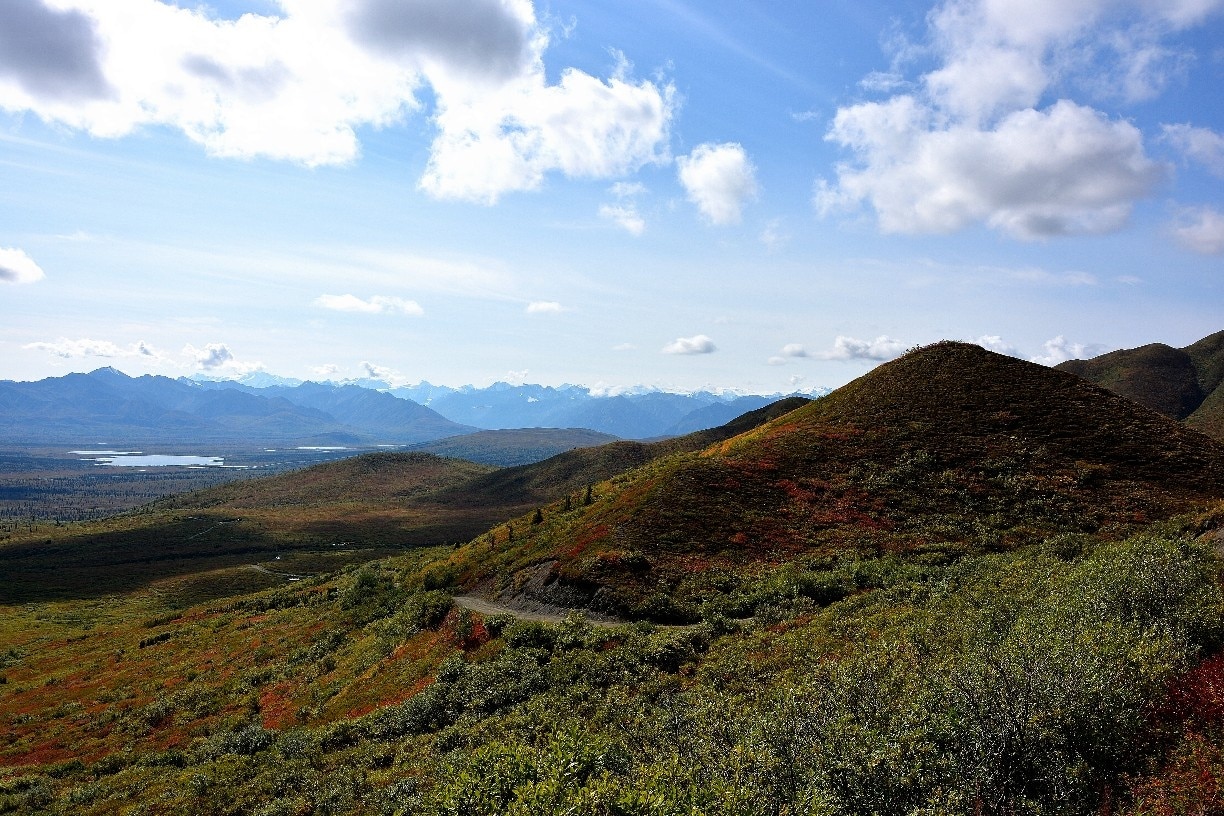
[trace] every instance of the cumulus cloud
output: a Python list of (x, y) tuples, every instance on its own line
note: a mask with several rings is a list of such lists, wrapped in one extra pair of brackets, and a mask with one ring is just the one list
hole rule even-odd
[(864, 340), (838, 335), (832, 349), (809, 356), (825, 360), (860, 361), (886, 361), (898, 357), (905, 349), (905, 344), (901, 341), (885, 336), (880, 336), (872, 340)]
[(811, 356), (805, 349), (803, 345), (799, 344), (786, 344), (781, 351), (781, 356), (793, 358), (802, 358)]
[(432, 147), (432, 155), (419, 186), (434, 197), (467, 200), (491, 204), (507, 191), (539, 189), (548, 173), (556, 171), (573, 178), (607, 178), (622, 175), (667, 158), (666, 142), (675, 105), (674, 88), (647, 81), (635, 82), (624, 72), (604, 81), (574, 69), (564, 70), (557, 85), (546, 85), (541, 66), (523, 80), (494, 94), (476, 93), (442, 94), (435, 120), (441, 130)]
[(1111, 121), (1093, 109), (1064, 100), (1043, 111), (1025, 109), (1009, 113), (988, 129), (972, 125), (937, 126), (934, 114), (910, 97), (899, 97), (884, 103), (866, 103), (838, 111), (829, 138), (853, 149), (863, 162), (857, 167), (841, 165), (837, 185), (818, 188), (817, 205), (822, 214), (865, 201), (873, 205), (883, 232), (949, 233), (979, 222), (1024, 240), (1077, 233), (1103, 233), (1125, 225), (1135, 200), (1151, 193), (1167, 174), (1164, 167), (1145, 156), (1142, 134), (1127, 121)]
[(217, 373), (226, 373), (236, 375), (241, 375), (263, 370), (264, 366), (257, 362), (244, 362), (237, 359), (227, 345), (223, 343), (208, 343), (201, 349), (189, 344), (184, 347), (183, 354), (189, 358), (197, 369)]
[(398, 297), (377, 295), (365, 300), (351, 294), (337, 295), (325, 295), (318, 296), (314, 302), (317, 306), (336, 311), (370, 314), (397, 314), (411, 316), (420, 316), (424, 314), (422, 307), (415, 301)]
[(1005, 342), (999, 335), (983, 335), (973, 340), (969, 341), (986, 349), (1001, 354), (1012, 356), (1017, 356), (1017, 349), (1013, 346)]
[[(23, 250), (15, 248), (0, 248), (0, 283), (9, 283), (14, 284), (31, 283), (42, 279), (46, 276), (41, 268)], [(0, 43), (0, 48), (4, 47)]]
[(460, 3), (449, 0), (355, 0), (346, 14), (347, 27), (356, 40), (389, 56), (444, 66), (466, 77), (497, 83), (516, 76), (526, 69), (533, 57), (531, 49), (537, 23), (530, 3), (499, 0), (470, 0)]
[(686, 192), (688, 200), (695, 204), (706, 219), (712, 224), (722, 226), (740, 222), (744, 205), (758, 193), (755, 167), (742, 146), (735, 143), (698, 145), (688, 156), (677, 159), (679, 179)]
[(41, 351), (66, 359), (95, 357), (104, 358), (133, 358), (162, 359), (162, 355), (153, 347), (144, 341), (138, 341), (124, 347), (110, 341), (85, 338), (74, 339), (62, 338), (54, 342), (37, 342), (24, 345), (25, 349)]
[(411, 384), (412, 380), (394, 369), (369, 361), (361, 361), (360, 366), (367, 378), (383, 382), (392, 387), (397, 387)]
[(1204, 166), (1214, 175), (1224, 177), (1224, 136), (1208, 128), (1195, 127), (1188, 124), (1163, 125), (1163, 138), (1188, 158)]
[(777, 355), (769, 358), (768, 365), (783, 365), (793, 359), (813, 357), (802, 344), (786, 344)]
[(186, 347), (185, 352), (194, 358), (197, 365), (202, 369), (209, 370), (221, 367), (234, 360), (233, 355), (229, 348), (223, 344), (208, 344), (202, 349), (196, 349), (191, 346)]
[(1118, 230), (1126, 223), (1135, 201), (1151, 195), (1168, 175), (1168, 168), (1147, 156), (1143, 135), (1134, 125), (1069, 98), (1068, 92), (1077, 88), (1093, 95), (1121, 87), (1132, 100), (1158, 93), (1184, 55), (1163, 45), (1169, 36), (1197, 24), (1224, 4), (1224, 0), (1173, 0), (1167, 3), (1141, 3), (1130, 0), (946, 0), (930, 14), (928, 51), (937, 64), (908, 90), (881, 101), (864, 102), (839, 109), (826, 138), (848, 150), (854, 159), (838, 166), (834, 181), (818, 181), (815, 203), (822, 214), (869, 205), (884, 232), (949, 232), (980, 223), (1020, 239)]
[(312, 372), (315, 376), (329, 380), (338, 377), (341, 372), (341, 368), (334, 364), (325, 364), (311, 368)]
[(1068, 341), (1062, 334), (1043, 343), (1043, 352), (1030, 358), (1032, 362), (1049, 366), (1053, 366), (1071, 359), (1083, 359), (1097, 356), (1105, 352), (1105, 347), (1099, 344), (1084, 344)]
[(717, 349), (711, 338), (705, 335), (697, 335), (687, 338), (681, 337), (663, 347), (661, 352), (665, 354), (694, 355), (714, 353)]
[(536, 301), (528, 304), (525, 309), (527, 314), (556, 314), (564, 311), (564, 307), (560, 303), (552, 301)]
[(1224, 253), (1224, 214), (1210, 207), (1204, 207), (1185, 211), (1178, 224), (1173, 227), (1173, 234), (1178, 243), (1185, 248), (1198, 253), (1208, 255), (1218, 255)]
[(61, 11), (47, 6), (40, 0), (7, 0), (4, 10), (4, 23), (0, 28), (0, 80), (7, 80), (31, 98), (43, 98), (59, 102), (74, 102), (106, 98), (111, 92), (100, 65), (101, 47), (94, 21), (82, 11), (70, 9)]
[(278, 3), (279, 15), (245, 14), (235, 20), (211, 19), (206, 13), (154, 0), (55, 0), (13, 0), (0, 33), (0, 109), (33, 112), (44, 120), (114, 138), (148, 125), (176, 128), (217, 156), (290, 160), (310, 166), (348, 163), (359, 155), (358, 129), (395, 124), (430, 102), (437, 133), (421, 187), (433, 196), (492, 202), (508, 191), (534, 189), (553, 171), (574, 177), (614, 177), (667, 157), (668, 130), (676, 103), (670, 84), (633, 79), (625, 61), (607, 80), (565, 68), (551, 82), (543, 62), (549, 39), (529, 0), (324, 0)]

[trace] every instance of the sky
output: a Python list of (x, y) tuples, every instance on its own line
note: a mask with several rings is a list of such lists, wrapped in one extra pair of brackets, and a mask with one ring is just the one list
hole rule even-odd
[(915, 345), (958, 339), (1045, 364), (1158, 342), (1182, 348), (1224, 325), (1224, 0), (767, 0), (212, 0), (1, 0), (0, 5), (0, 379), (29, 380), (110, 366), (132, 375), (236, 377), (257, 371), (316, 381), (379, 377), (393, 384), (571, 383), (611, 391), (639, 386), (772, 393), (839, 386)]

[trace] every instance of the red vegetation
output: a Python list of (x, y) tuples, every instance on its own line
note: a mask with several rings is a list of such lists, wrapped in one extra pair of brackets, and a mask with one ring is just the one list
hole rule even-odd
[(1224, 757), (1219, 746), (1198, 735), (1192, 735), (1179, 746), (1177, 752), (1158, 773), (1133, 785), (1131, 789), (1134, 804), (1128, 812), (1137, 816), (1223, 816), (1224, 806)]
[(1165, 701), (1155, 710), (1153, 717), (1156, 723), (1167, 726), (1172, 725), (1186, 731), (1201, 733), (1217, 728), (1224, 723), (1224, 652), (1204, 661), (1173, 680), (1169, 685)]
[(282, 729), (295, 724), (296, 719), (295, 715), (296, 707), (293, 702), (292, 691), (294, 687), (294, 683), (288, 679), (268, 686), (260, 695), (260, 711), (263, 727), (267, 729)]

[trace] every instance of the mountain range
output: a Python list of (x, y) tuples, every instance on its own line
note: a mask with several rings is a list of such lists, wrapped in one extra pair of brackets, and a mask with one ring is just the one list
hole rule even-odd
[[(485, 387), (435, 385), (426, 381), (413, 385), (394, 384), (377, 378), (362, 378), (325, 385), (353, 385), (387, 393), (425, 405), (453, 421), (489, 430), (528, 428), (583, 428), (634, 440), (680, 435), (696, 430), (714, 427), (784, 396), (780, 395), (747, 395), (701, 391), (680, 394), (642, 386), (611, 394), (576, 385), (551, 386), (497, 382)], [(241, 388), (253, 392), (295, 388), (303, 384), (301, 380), (278, 377), (265, 372), (254, 372), (235, 379), (216, 379), (197, 374), (191, 379), (208, 387)], [(801, 394), (810, 398), (827, 393), (829, 389), (814, 389)]]
[(80, 445), (100, 442), (123, 445), (232, 443), (322, 445), (373, 443), (417, 443), (470, 432), (476, 429), (455, 423), (416, 403), (366, 389), (305, 384), (289, 393), (260, 393), (234, 388), (207, 387), (187, 380), (148, 375), (134, 378), (109, 367), (86, 374), (73, 374), (31, 382), (0, 382), (0, 438), (7, 442)]
[[(579, 387), (512, 386), (501, 382), (485, 389), (433, 389), (429, 407), (392, 390), (384, 392), (365, 385), (304, 382), (291, 385), (264, 376), (261, 387), (233, 381), (178, 379), (149, 375), (132, 378), (110, 367), (85, 374), (73, 374), (31, 382), (0, 381), (0, 440), (11, 443), (84, 445), (100, 442), (125, 445), (226, 443), (324, 445), (420, 444), (486, 430), (534, 428), (583, 429), (601, 434), (575, 441), (567, 431), (536, 450), (540, 457), (612, 437), (645, 439), (678, 435), (719, 425), (775, 399), (761, 396), (721, 396), (710, 393), (676, 394), (654, 391), (627, 395), (599, 396)], [(523, 447), (506, 439), (511, 450), (503, 457), (489, 447), (497, 437), (486, 436), (461, 447), (465, 450), (485, 449), (485, 459), (502, 465), (522, 463)]]

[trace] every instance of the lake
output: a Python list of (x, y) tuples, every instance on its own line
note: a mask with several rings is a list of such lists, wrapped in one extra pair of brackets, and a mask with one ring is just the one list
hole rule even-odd
[(88, 455), (97, 465), (117, 467), (170, 467), (174, 466), (199, 468), (204, 467), (225, 467), (224, 457), (191, 455), (174, 455), (144, 454), (139, 452), (91, 451), (72, 451), (73, 454)]

